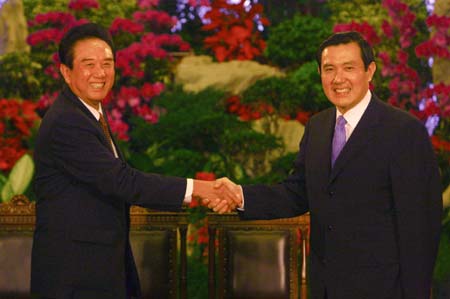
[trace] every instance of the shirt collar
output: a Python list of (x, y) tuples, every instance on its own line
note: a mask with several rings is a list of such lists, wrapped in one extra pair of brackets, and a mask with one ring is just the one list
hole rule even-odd
[(101, 104), (99, 104), (99, 110), (98, 110), (87, 104), (80, 98), (78, 98), (83, 104), (93, 115), (97, 120), (98, 121), (100, 117), (100, 113), (104, 114), (103, 113)]
[[(345, 119), (349, 125), (353, 128), (355, 128), (364, 113), (368, 106), (371, 98), (371, 93), (369, 89), (366, 94), (363, 98), (359, 103), (349, 110), (343, 115)], [(342, 115), (339, 111), (340, 110), (336, 109), (336, 119), (341, 115)]]

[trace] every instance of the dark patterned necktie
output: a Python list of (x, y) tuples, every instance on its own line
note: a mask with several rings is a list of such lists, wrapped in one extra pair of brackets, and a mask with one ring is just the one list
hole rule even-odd
[(108, 127), (108, 126), (105, 119), (104, 118), (102, 113), (100, 113), (99, 122), (103, 131), (103, 132), (105, 136), (108, 141), (110, 148), (114, 154), (112, 139), (112, 138), (109, 132)]
[(345, 126), (347, 122), (343, 116), (342, 115), (337, 118), (332, 144), (332, 149), (331, 164), (333, 168), (335, 161), (339, 155), (344, 146), (346, 142), (346, 137)]

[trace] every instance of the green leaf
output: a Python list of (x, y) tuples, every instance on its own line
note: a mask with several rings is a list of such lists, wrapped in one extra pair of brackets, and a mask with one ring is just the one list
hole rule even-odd
[(1, 201), (5, 202), (9, 200), (15, 195), (12, 188), (10, 181), (8, 180), (5, 184), (2, 189), (1, 196)]
[(14, 194), (13, 195), (21, 194), (25, 192), (31, 181), (34, 171), (34, 164), (32, 159), (30, 155), (26, 154), (20, 158), (16, 163), (12, 169), (9, 176), (9, 181), (8, 181), (11, 186), (12, 190)]
[(4, 175), (0, 174), (0, 191), (2, 190), (4, 185), (6, 184), (7, 180), (7, 179)]

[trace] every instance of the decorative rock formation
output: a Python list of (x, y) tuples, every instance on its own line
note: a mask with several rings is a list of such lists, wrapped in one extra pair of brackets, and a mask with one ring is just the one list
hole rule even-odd
[(254, 61), (234, 61), (218, 63), (212, 61), (212, 58), (208, 56), (187, 56), (180, 61), (175, 70), (175, 82), (182, 84), (185, 91), (197, 92), (208, 87), (212, 87), (230, 92), (234, 94), (239, 94), (256, 81), (265, 78), (273, 76), (283, 76), (282, 72), (276, 68), (260, 64)]
[(26, 42), (26, 38), (28, 34), (26, 19), (25, 18), (22, 0), (8, 0), (1, 5), (0, 6), (0, 55), (15, 51), (28, 51), (29, 47)]
[[(450, 86), (450, 71), (449, 73), (450, 65), (450, 59), (436, 58), (433, 65), (432, 71), (433, 79), (434, 83), (442, 82)], [(435, 5), (434, 11), (436, 15), (441, 16), (450, 16), (450, 1), (446, 0), (436, 0)]]

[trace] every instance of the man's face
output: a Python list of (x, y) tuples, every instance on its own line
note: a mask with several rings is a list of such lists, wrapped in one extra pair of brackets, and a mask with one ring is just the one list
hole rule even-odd
[(73, 67), (71, 70), (67, 65), (61, 64), (60, 70), (66, 82), (72, 91), (80, 98), (92, 107), (98, 109), (99, 104), (107, 95), (114, 83), (114, 79), (115, 75), (113, 53), (109, 45), (101, 39), (93, 38), (77, 41), (74, 48)]
[(374, 62), (371, 63), (366, 72), (361, 55), (361, 51), (357, 43), (348, 43), (339, 45), (326, 47), (322, 53), (320, 70), (322, 85), (324, 92), (327, 97), (337, 108), (343, 114), (360, 102), (368, 91), (370, 82), (377, 67)]

